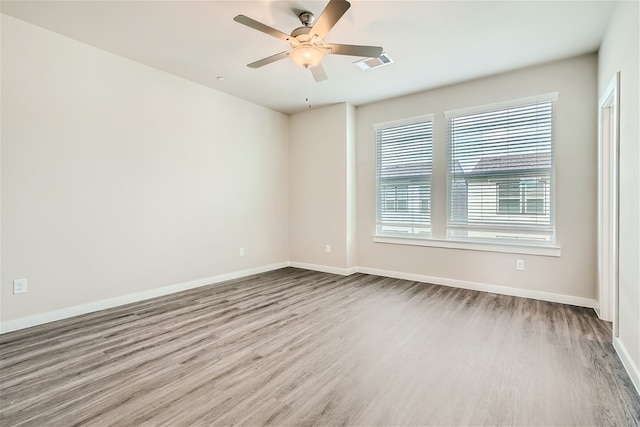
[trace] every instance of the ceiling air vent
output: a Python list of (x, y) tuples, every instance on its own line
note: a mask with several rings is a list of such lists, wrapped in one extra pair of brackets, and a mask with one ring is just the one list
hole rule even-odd
[(357, 67), (364, 71), (390, 64), (394, 62), (385, 52), (377, 58), (367, 58), (354, 62)]

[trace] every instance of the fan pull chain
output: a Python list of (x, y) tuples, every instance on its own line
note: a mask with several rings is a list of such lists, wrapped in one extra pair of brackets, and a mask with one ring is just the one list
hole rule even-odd
[(310, 83), (312, 76), (310, 67), (306, 66), (308, 67), (304, 67), (307, 69), (307, 75), (308, 77), (306, 81), (306, 101), (308, 105), (308, 109), (312, 108), (310, 101)]

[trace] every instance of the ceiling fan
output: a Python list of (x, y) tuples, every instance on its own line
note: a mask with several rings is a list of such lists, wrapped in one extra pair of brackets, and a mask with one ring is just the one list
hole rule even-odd
[(246, 65), (251, 68), (258, 68), (289, 56), (297, 65), (310, 69), (316, 83), (327, 79), (326, 73), (321, 63), (325, 54), (333, 54), (375, 58), (379, 57), (382, 53), (383, 47), (324, 43), (324, 39), (327, 34), (351, 6), (349, 2), (344, 0), (330, 0), (318, 19), (314, 22), (314, 15), (306, 10), (298, 15), (303, 26), (296, 29), (289, 35), (243, 15), (239, 15), (234, 18), (235, 21), (282, 40), (290, 43), (291, 49), (262, 59)]

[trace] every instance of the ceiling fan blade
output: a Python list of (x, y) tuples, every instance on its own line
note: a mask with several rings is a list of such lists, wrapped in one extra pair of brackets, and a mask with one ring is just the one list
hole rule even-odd
[(322, 64), (319, 64), (318, 66), (310, 68), (310, 70), (316, 82), (320, 82), (326, 80), (328, 78), (326, 73)]
[(288, 41), (293, 38), (289, 35), (250, 18), (244, 15), (237, 15), (233, 20), (240, 23), (257, 30), (272, 36), (285, 41)]
[(285, 51), (262, 59), (247, 65), (250, 68), (258, 68), (269, 64), (277, 61), (281, 59), (285, 58), (289, 55), (289, 51)]
[(369, 46), (354, 45), (336, 44), (325, 44), (324, 47), (329, 47), (330, 49), (329, 53), (333, 54), (355, 56), (372, 58), (376, 58), (383, 54), (383, 47)]
[(322, 38), (324, 38), (331, 29), (350, 7), (350, 3), (345, 0), (330, 0), (330, 1), (325, 8), (311, 29), (310, 34), (315, 34)]

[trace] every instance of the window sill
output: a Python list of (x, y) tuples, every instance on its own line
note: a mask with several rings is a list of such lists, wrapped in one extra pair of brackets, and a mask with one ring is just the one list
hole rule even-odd
[(398, 237), (378, 236), (374, 236), (372, 240), (376, 243), (381, 243), (430, 247), (452, 249), (493, 252), (517, 254), (537, 255), (542, 256), (561, 257), (561, 248), (557, 246), (530, 245), (481, 242), (466, 242), (450, 240)]

